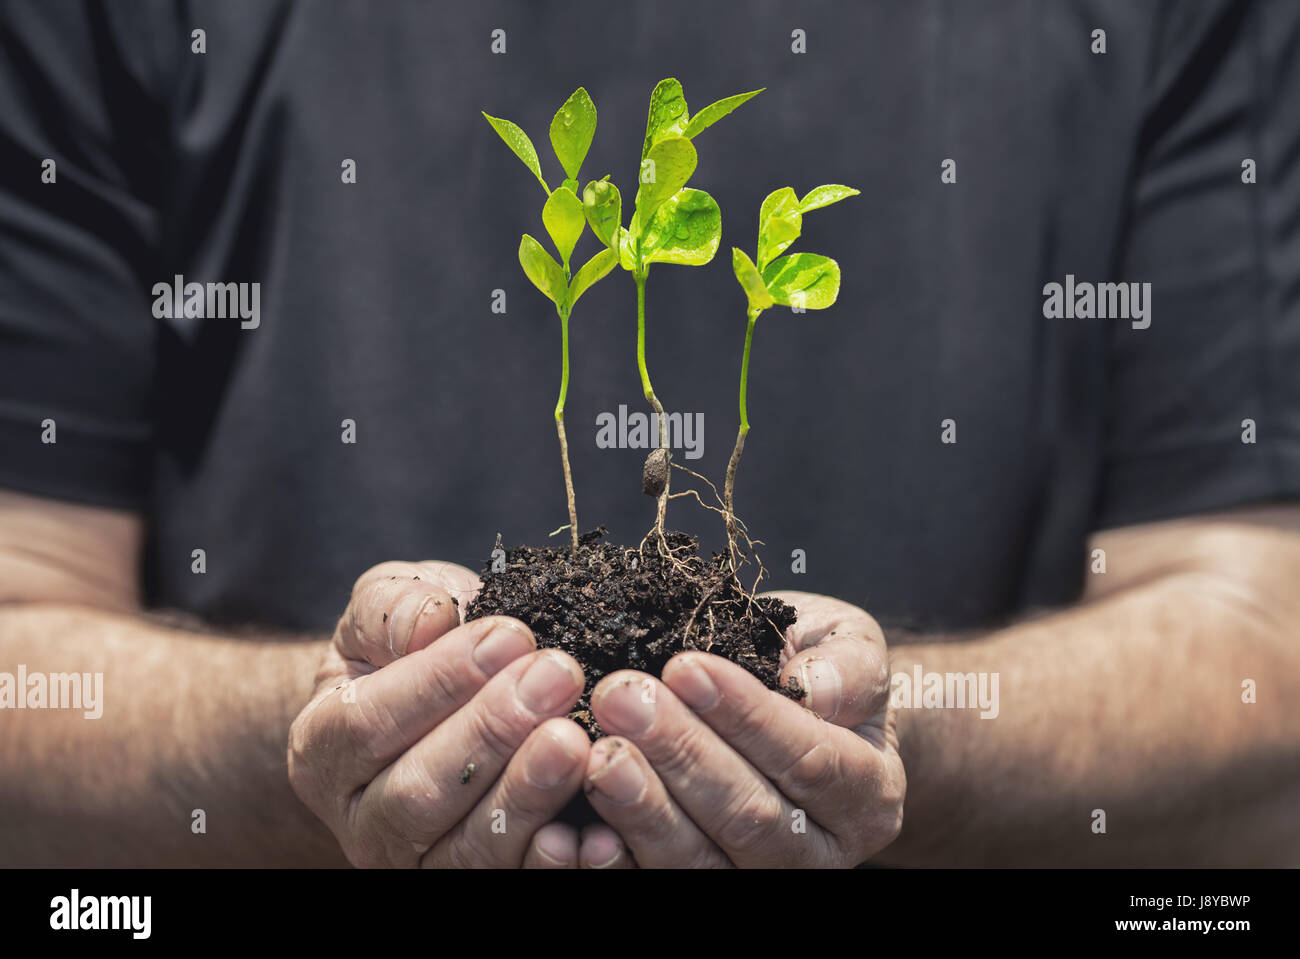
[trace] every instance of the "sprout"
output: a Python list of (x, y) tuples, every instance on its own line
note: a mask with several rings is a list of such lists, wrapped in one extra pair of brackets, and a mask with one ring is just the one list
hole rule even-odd
[(509, 121), (482, 114), (536, 178), (548, 196), (542, 210), (542, 222), (559, 255), (558, 263), (534, 237), (524, 233), (519, 248), (519, 262), (531, 282), (554, 303), (561, 323), (561, 381), (554, 417), (560, 446), (569, 517), (570, 542), (575, 555), (579, 545), (576, 503), (563, 417), (569, 379), (569, 319), (574, 305), (585, 291), (611, 271), (618, 261), (617, 253), (608, 248), (601, 250), (572, 275), (569, 262), (587, 223), (583, 203), (577, 196), (579, 170), (593, 139), (597, 120), (596, 107), (584, 88), (578, 88), (558, 110), (550, 125), (550, 140), (567, 178), (552, 192), (542, 175), (535, 147), (523, 130)]
[(728, 464), (724, 485), (724, 501), (728, 542), (734, 571), (737, 564), (737, 523), (734, 505), (735, 476), (749, 429), (747, 410), (747, 382), (752, 339), (757, 318), (767, 308), (779, 304), (801, 310), (827, 308), (836, 301), (840, 283), (840, 270), (836, 261), (822, 255), (807, 253), (780, 255), (800, 236), (803, 214), (858, 194), (858, 189), (832, 184), (814, 188), (801, 201), (790, 187), (786, 187), (769, 194), (760, 206), (757, 263), (739, 248), (733, 248), (733, 270), (748, 300), (747, 326), (741, 365), (739, 392), (740, 423), (736, 442)]
[(658, 417), (659, 451), (654, 464), (647, 463), (647, 474), (662, 475), (663, 482), (646, 482), (643, 488), (658, 499), (653, 530), (662, 549), (667, 551), (664, 529), (668, 491), (668, 419), (651, 383), (645, 359), (645, 286), (649, 267), (653, 262), (695, 266), (710, 263), (721, 240), (721, 215), (717, 204), (708, 193), (685, 187), (697, 164), (697, 154), (691, 139), (762, 90), (739, 94), (711, 104), (691, 118), (680, 82), (670, 78), (658, 82), (651, 96), (633, 215), (627, 229), (622, 226), (622, 195), (608, 177), (588, 183), (583, 192), (584, 212), (593, 233), (618, 257), (619, 265), (633, 274), (637, 291), (637, 364), (644, 395)]

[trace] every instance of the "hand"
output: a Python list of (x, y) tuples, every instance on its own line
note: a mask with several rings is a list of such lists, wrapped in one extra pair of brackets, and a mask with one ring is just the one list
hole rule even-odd
[(889, 671), (883, 631), (866, 612), (843, 601), (807, 593), (771, 593), (798, 608), (798, 622), (788, 630), (781, 683), (794, 676), (805, 689), (804, 706), (768, 689), (739, 665), (703, 652), (681, 653), (664, 666), (662, 683), (640, 672), (622, 671), (604, 678), (592, 694), (593, 713), (608, 736), (592, 746), (585, 784), (590, 801), (609, 828), (585, 831), (580, 852), (584, 863), (607, 859), (615, 831), (626, 849), (610, 865), (744, 867), (857, 865), (887, 846), (900, 831), (906, 783), (889, 698)]
[(450, 563), (391, 563), (370, 568), (356, 583), (319, 672), (314, 696), (292, 724), (289, 743), (289, 775), (296, 794), (333, 830), (350, 862), (357, 866), (577, 866), (579, 838), (571, 826), (550, 822), (580, 787), (590, 749), (586, 732), (564, 716), (578, 700), (585, 680), (575, 659), (557, 650), (537, 651), (534, 637), (524, 624), (508, 617), (487, 617), (462, 625), (460, 615), (480, 585), (474, 573)]

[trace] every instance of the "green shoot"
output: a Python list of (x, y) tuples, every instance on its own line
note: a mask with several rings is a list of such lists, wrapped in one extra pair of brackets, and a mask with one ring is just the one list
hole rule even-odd
[(569, 320), (574, 305), (585, 291), (610, 272), (618, 262), (617, 252), (605, 247), (573, 274), (569, 262), (587, 223), (583, 201), (577, 197), (578, 175), (594, 136), (597, 118), (596, 108), (584, 88), (579, 87), (559, 109), (551, 122), (549, 133), (552, 147), (567, 177), (553, 192), (543, 177), (537, 152), (527, 134), (512, 122), (482, 114), (535, 177), (548, 195), (542, 210), (542, 222), (560, 258), (558, 263), (536, 239), (524, 233), (519, 248), (519, 262), (530, 281), (554, 303), (561, 326), (561, 380), (554, 416), (561, 453), (569, 518), (570, 544), (575, 555), (578, 548), (578, 526), (575, 495), (564, 423), (564, 412), (569, 382)]
[(739, 427), (736, 442), (726, 470), (723, 495), (729, 548), (733, 570), (737, 568), (738, 528), (734, 504), (735, 477), (750, 426), (747, 409), (748, 373), (754, 329), (760, 313), (774, 305), (790, 306), (796, 312), (829, 307), (836, 301), (840, 284), (840, 269), (835, 260), (817, 254), (803, 253), (781, 255), (801, 234), (803, 214), (858, 194), (858, 189), (832, 184), (814, 188), (801, 201), (790, 187), (785, 187), (770, 194), (761, 204), (756, 261), (738, 248), (733, 248), (733, 271), (747, 298), (747, 323), (741, 367), (739, 391)]
[(644, 396), (658, 417), (659, 446), (655, 453), (665, 458), (664, 482), (658, 492), (654, 533), (662, 551), (668, 551), (664, 534), (669, 489), (667, 464), (669, 455), (668, 419), (652, 385), (646, 362), (646, 282), (650, 264), (661, 263), (696, 266), (709, 263), (717, 252), (721, 237), (721, 215), (717, 204), (709, 194), (686, 186), (699, 160), (692, 139), (762, 90), (736, 95), (713, 103), (691, 118), (680, 82), (670, 78), (657, 83), (651, 95), (633, 215), (627, 228), (622, 227), (622, 195), (608, 177), (588, 183), (583, 192), (584, 213), (593, 233), (616, 256), (621, 267), (633, 274), (637, 292), (637, 365)]

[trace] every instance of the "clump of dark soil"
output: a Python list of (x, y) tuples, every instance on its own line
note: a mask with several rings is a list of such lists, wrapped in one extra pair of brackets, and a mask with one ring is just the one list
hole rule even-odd
[(530, 626), (541, 648), (559, 648), (574, 656), (585, 670), (586, 687), (571, 716), (595, 739), (603, 735), (590, 710), (590, 693), (602, 677), (621, 669), (635, 669), (657, 676), (671, 656), (686, 650), (706, 651), (735, 661), (771, 688), (797, 699), (804, 694), (795, 681), (782, 689), (778, 680), (785, 631), (796, 619), (794, 607), (774, 598), (751, 599), (728, 570), (726, 556), (716, 555), (708, 562), (698, 555), (698, 540), (678, 531), (665, 535), (675, 562), (663, 556), (652, 539), (641, 549), (603, 542), (604, 527), (582, 536), (576, 557), (569, 548), (516, 547), (505, 552), (504, 570), (493, 571), (490, 560), (482, 574), (483, 588), (467, 610), (466, 621), (489, 615), (508, 615)]

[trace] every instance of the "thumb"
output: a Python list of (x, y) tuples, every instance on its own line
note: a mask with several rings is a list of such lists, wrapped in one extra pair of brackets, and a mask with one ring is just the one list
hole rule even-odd
[(350, 602), (336, 629), (335, 644), (344, 659), (363, 662), (378, 668), (426, 647), (462, 622), (464, 610), (480, 587), (478, 577), (469, 570), (452, 563), (429, 561), (420, 563), (389, 562), (370, 568), (354, 585)]

